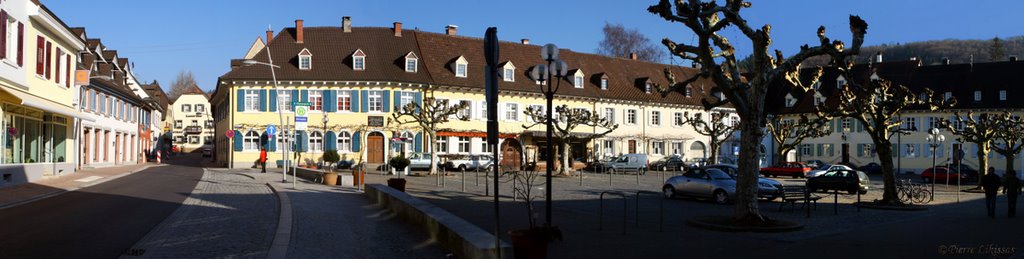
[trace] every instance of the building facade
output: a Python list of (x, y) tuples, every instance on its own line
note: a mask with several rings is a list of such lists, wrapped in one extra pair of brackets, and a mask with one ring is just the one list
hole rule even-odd
[[(414, 124), (399, 125), (390, 119), (396, 108), (412, 102), (421, 103), (426, 96), (469, 105), (458, 117), (442, 125), (434, 150), (440, 154), (469, 154), (490, 152), (484, 141), (486, 133), (486, 105), (484, 93), (485, 64), (481, 49), (482, 39), (456, 35), (457, 28), (449, 25), (443, 34), (404, 29), (396, 22), (392, 28), (353, 27), (347, 16), (341, 27), (303, 27), (302, 21), (271, 38), (265, 46), (254, 44), (246, 54), (254, 60), (269, 63), (267, 48), (271, 51), (279, 88), (274, 88), (270, 67), (262, 65), (244, 66), (241, 60), (232, 60), (232, 70), (221, 77), (211, 101), (215, 108), (217, 160), (230, 167), (250, 166), (263, 148), (270, 150), (270, 161), (280, 160), (285, 138), (294, 138), (294, 148), (303, 153), (300, 162), (317, 162), (325, 150), (338, 150), (343, 159), (379, 163), (400, 152), (428, 152), (422, 130)], [(663, 97), (656, 88), (668, 84), (664, 72), (667, 68), (678, 76), (696, 74), (696, 69), (562, 50), (560, 56), (570, 67), (569, 76), (554, 83), (560, 86), (553, 104), (600, 113), (620, 126), (606, 137), (586, 143), (573, 143), (572, 159), (585, 161), (626, 153), (648, 153), (654, 157), (677, 154), (686, 157), (705, 157), (706, 140), (688, 125), (682, 126), (674, 122), (674, 116), (706, 114), (699, 101), (710, 93), (711, 83), (699, 81), (689, 86), (687, 91), (672, 92)], [(539, 47), (523, 41), (499, 43), (501, 51), (498, 110), (502, 142), (499, 147), (502, 153), (515, 152), (528, 163), (543, 159), (544, 127), (523, 128), (533, 123), (523, 112), (530, 107), (543, 108), (546, 103), (538, 83), (527, 76), (534, 65), (542, 63)], [(294, 124), (293, 102), (311, 103), (307, 130), (291, 133), (281, 124)], [(584, 136), (597, 133), (599, 129), (579, 126), (574, 133)], [(268, 124), (280, 128), (277, 136), (267, 136)], [(234, 138), (229, 139), (220, 132), (234, 131)]]
[(128, 77), (127, 59), (118, 57), (117, 52), (106, 48), (99, 39), (87, 39), (88, 50), (80, 55), (83, 57), (82, 67), (90, 73), (89, 85), (81, 87), (81, 111), (93, 115), (97, 118), (94, 122), (87, 122), (83, 124), (80, 144), (81, 148), (80, 154), (82, 167), (99, 167), (139, 163), (145, 159), (142, 143), (144, 138), (141, 134), (150, 130), (143, 120), (151, 109), (139, 94), (129, 87), (129, 81), (134, 81), (134, 77)]
[(206, 145), (212, 145), (214, 138), (214, 125), (211, 107), (207, 95), (197, 86), (193, 85), (180, 96), (174, 100), (170, 110), (172, 110), (170, 118), (173, 130), (174, 144), (184, 152), (191, 152)]

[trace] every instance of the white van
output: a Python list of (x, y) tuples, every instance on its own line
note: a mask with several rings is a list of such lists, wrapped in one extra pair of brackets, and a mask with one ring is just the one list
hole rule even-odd
[(625, 172), (636, 172), (640, 174), (644, 174), (648, 166), (648, 156), (645, 154), (624, 154), (603, 165), (604, 170), (606, 170), (610, 173)]

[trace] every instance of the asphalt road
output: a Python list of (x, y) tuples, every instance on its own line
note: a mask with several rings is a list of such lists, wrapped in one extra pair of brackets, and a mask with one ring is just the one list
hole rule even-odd
[(195, 187), (202, 176), (202, 170), (199, 166), (201, 159), (195, 154), (169, 161), (172, 165), (151, 168), (107, 182), (57, 196), (0, 211), (0, 258), (115, 258), (121, 255), (169, 215), (174, 212)]

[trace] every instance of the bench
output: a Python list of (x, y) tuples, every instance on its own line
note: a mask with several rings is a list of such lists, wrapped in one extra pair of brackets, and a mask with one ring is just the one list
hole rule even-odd
[(816, 210), (816, 201), (822, 198), (821, 197), (815, 196), (811, 196), (809, 190), (804, 186), (783, 186), (783, 193), (781, 203), (779, 207), (779, 212), (786, 204), (790, 204), (791, 208), (795, 210), (795, 202), (803, 202), (802, 206), (810, 206), (811, 202)]

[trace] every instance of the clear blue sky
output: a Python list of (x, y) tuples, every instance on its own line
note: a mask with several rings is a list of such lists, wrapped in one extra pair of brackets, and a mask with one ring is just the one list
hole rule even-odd
[[(638, 29), (656, 42), (665, 37), (688, 43), (693, 37), (681, 24), (670, 23), (646, 12), (646, 8), (658, 1), (631, 0), (627, 1), (596, 0), (494, 1), (464, 0), (436, 1), (339, 1), (200, 0), (158, 1), (123, 0), (43, 1), (71, 27), (86, 27), (90, 37), (103, 39), (104, 43), (135, 63), (137, 76), (144, 82), (158, 80), (166, 89), (180, 70), (193, 70), (201, 89), (212, 89), (218, 76), (228, 71), (230, 58), (241, 58), (254, 39), (263, 35), (269, 24), (275, 31), (294, 26), (294, 19), (304, 19), (306, 26), (340, 26), (342, 16), (352, 16), (354, 26), (390, 27), (393, 21), (403, 22), (405, 28), (439, 32), (448, 24), (459, 25), (459, 35), (481, 36), (487, 27), (498, 26), (499, 38), (510, 41), (529, 38), (533, 44), (553, 43), (576, 51), (593, 52), (602, 37), (601, 28), (606, 21)], [(753, 0), (754, 6), (742, 12), (753, 25), (769, 23), (773, 26), (774, 46), (790, 56), (802, 45), (816, 42), (815, 30), (820, 24), (829, 28), (829, 36), (848, 41), (847, 15), (857, 13), (869, 23), (867, 45), (939, 39), (978, 39), (1022, 35), (1024, 0), (933, 1), (915, 0), (818, 1), (806, 0), (777, 1)], [(749, 43), (738, 38), (738, 32), (724, 33), (733, 39), (743, 57), (749, 54)]]

